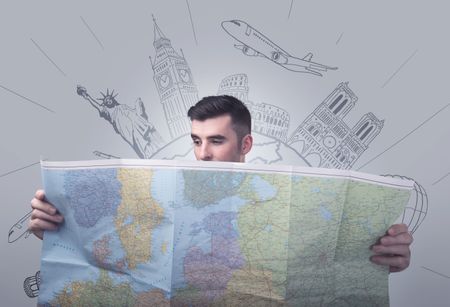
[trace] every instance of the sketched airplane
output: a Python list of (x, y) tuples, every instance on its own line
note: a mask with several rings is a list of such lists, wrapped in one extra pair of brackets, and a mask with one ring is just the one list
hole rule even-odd
[(28, 214), (23, 217), (11, 227), (8, 233), (8, 243), (12, 243), (16, 241), (22, 237), (25, 236), (24, 238), (28, 238), (31, 232), (28, 229), (28, 220), (30, 217), (32, 212), (30, 211)]
[(260, 32), (252, 27), (244, 21), (236, 20), (232, 20), (228, 21), (223, 21), (221, 24), (223, 29), (232, 37), (243, 45), (233, 45), (247, 56), (259, 56), (264, 57), (281, 66), (289, 70), (297, 72), (308, 73), (320, 76), (323, 75), (318, 71), (336, 70), (338, 67), (332, 67), (317, 63), (311, 61), (313, 54), (309, 53), (303, 58), (299, 58), (292, 56), (281, 48)]

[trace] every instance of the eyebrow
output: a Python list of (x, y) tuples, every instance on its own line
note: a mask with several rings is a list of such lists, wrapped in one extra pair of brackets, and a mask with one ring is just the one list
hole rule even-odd
[(209, 140), (214, 139), (218, 139), (222, 140), (226, 139), (226, 137), (222, 135), (211, 135), (213, 136), (208, 136), (207, 139)]
[[(226, 137), (222, 135), (218, 134), (216, 135), (208, 136), (207, 139), (209, 140), (214, 139), (218, 139), (222, 140), (226, 139)], [(194, 134), (191, 133), (191, 138), (193, 139), (195, 138), (200, 139), (200, 137), (198, 135)]]

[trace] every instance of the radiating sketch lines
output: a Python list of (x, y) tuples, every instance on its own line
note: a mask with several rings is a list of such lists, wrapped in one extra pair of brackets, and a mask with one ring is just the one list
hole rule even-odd
[(0, 86), (0, 87), (9, 92), (17, 96), (34, 104), (50, 112), (54, 113), (56, 112), (51, 109), (50, 109), (35, 101), (31, 100), (31, 99), (24, 96), (8, 88), (1, 85)]
[(194, 24), (192, 16), (192, 13), (190, 7), (189, 2), (190, 1), (186, 0), (186, 2), (190, 18), (192, 28), (194, 39), (196, 43), (197, 46), (198, 44), (198, 43), (195, 30)]
[(67, 77), (66, 73), (54, 62), (40, 46), (31, 38), (30, 38), (33, 43), (44, 56), (60, 71), (63, 76)]
[(422, 266), (422, 268), (431, 272), (435, 274), (445, 278), (450, 279), (450, 276), (443, 274), (429, 268)]
[(5, 177), (12, 174), (25, 169), (31, 167), (40, 163), (40, 161), (33, 163), (17, 169), (15, 169), (11, 171), (7, 172), (3, 174), (0, 174), (0, 178)]
[(80, 20), (81, 19), (83, 23), (87, 28), (98, 43), (104, 51), (104, 47), (102, 43), (97, 36), (90, 27), (82, 16), (80, 16)]
[(418, 49), (416, 49), (413, 53), (413, 54), (409, 56), (407, 60), (403, 62), (400, 66), (385, 82), (381, 87), (382, 88), (384, 88), (394, 77), (415, 55), (418, 51)]
[(336, 42), (336, 44), (337, 46), (340, 41), (344, 33), (345, 32), (342, 32)]
[(450, 103), (447, 104), (425, 120), (415, 128), (397, 141), (382, 152), (377, 155), (361, 166), (356, 170), (360, 170), (372, 162), (391, 149), (400, 143), (427, 123), (440, 113), (450, 106)]
[(294, 0), (291, 0), (291, 2), (288, 15), (288, 20), (290, 17), (293, 5)]
[(431, 184), (434, 185), (438, 183), (443, 180), (450, 175), (450, 172), (447, 173), (447, 174), (443, 176), (439, 179), (433, 183)]

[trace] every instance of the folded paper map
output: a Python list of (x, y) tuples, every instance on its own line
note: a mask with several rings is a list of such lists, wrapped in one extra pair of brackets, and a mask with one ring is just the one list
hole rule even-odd
[(370, 247), (403, 212), (414, 183), (410, 181), (349, 171), (289, 166), (218, 162), (153, 160), (98, 160), (73, 162), (41, 162), (43, 179), (47, 200), (59, 209), (65, 220), (58, 232), (45, 232), (42, 253), (39, 305), (49, 306), (388, 306), (388, 268), (370, 263)]

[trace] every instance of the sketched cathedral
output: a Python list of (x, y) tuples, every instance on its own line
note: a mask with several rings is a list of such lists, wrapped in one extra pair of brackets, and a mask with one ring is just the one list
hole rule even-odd
[(165, 117), (167, 121), (171, 138), (174, 139), (190, 132), (190, 123), (188, 117), (186, 116), (188, 109), (198, 101), (198, 91), (193, 79), (193, 76), (182, 51), (180, 55), (176, 53), (169, 40), (163, 33), (157, 24), (155, 18), (153, 18), (154, 24), (154, 43), (155, 53), (154, 62), (149, 56), (154, 74), (154, 81), (160, 97), (160, 101), (163, 106)]
[(352, 167), (356, 161), (363, 153), (367, 149), (369, 145), (380, 132), (384, 124), (384, 120), (379, 120), (374, 114), (370, 112), (364, 115), (351, 130), (344, 121), (344, 117), (348, 114), (355, 105), (358, 98), (351, 90), (347, 83), (340, 83), (337, 87), (299, 126), (288, 140), (288, 144), (293, 148), (313, 166), (329, 168), (348, 169)]
[(287, 111), (274, 105), (263, 103), (254, 103), (248, 99), (249, 88), (248, 83), (248, 78), (246, 74), (234, 74), (223, 79), (219, 86), (218, 95), (229, 95), (237, 98), (244, 102), (251, 113), (252, 121), (252, 131), (286, 142), (289, 126), (290, 117)]

